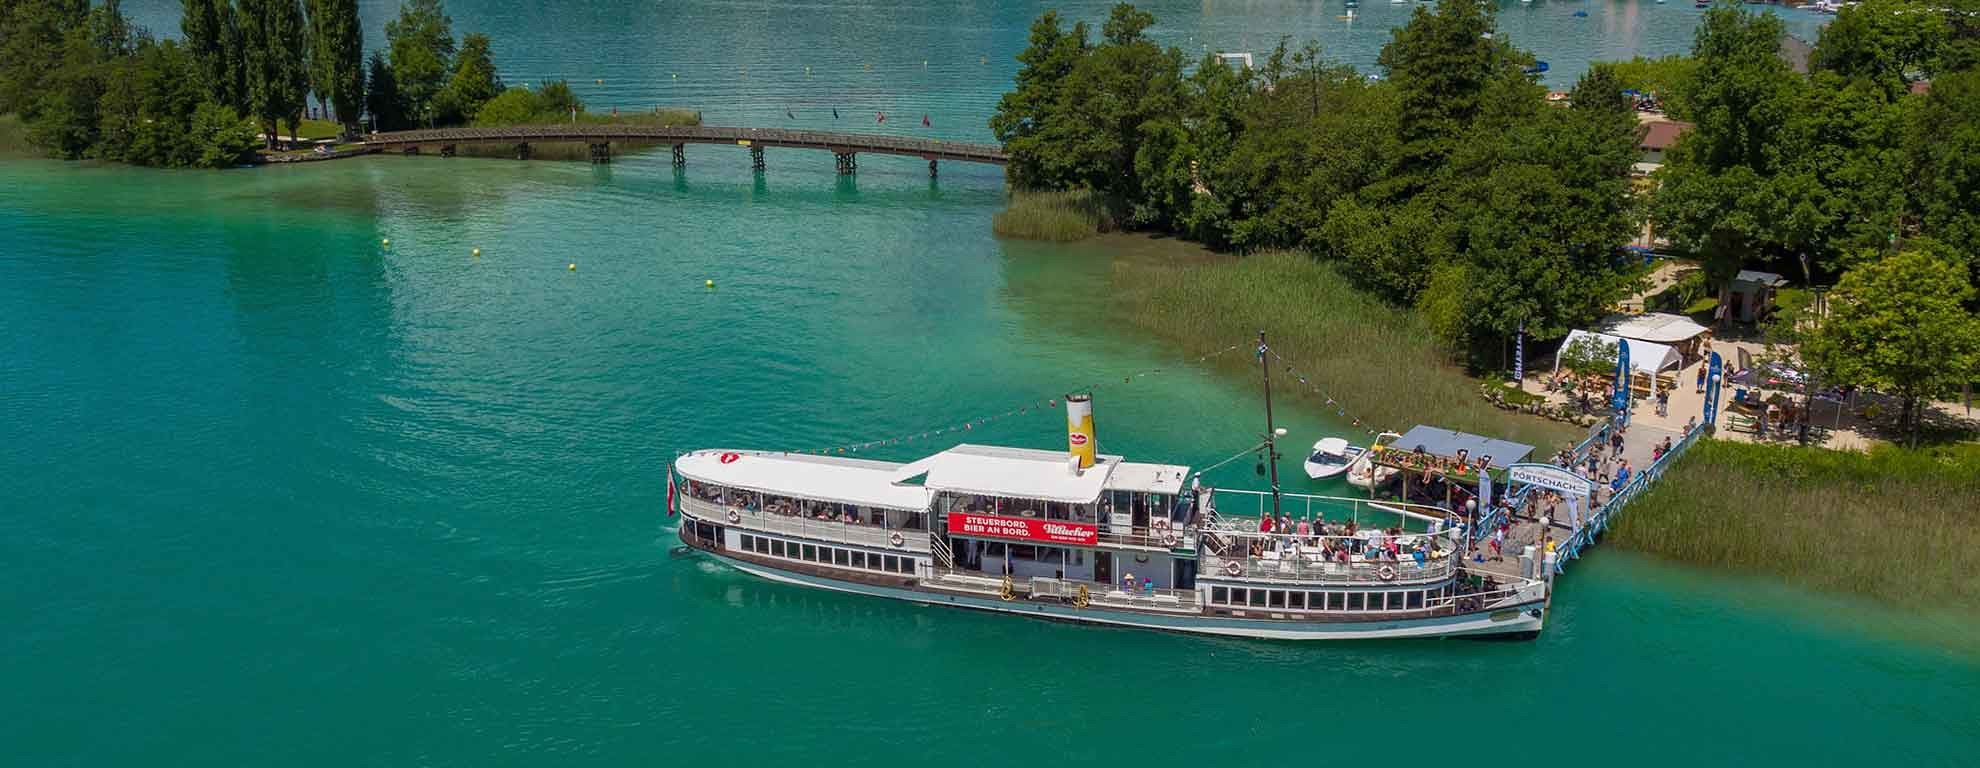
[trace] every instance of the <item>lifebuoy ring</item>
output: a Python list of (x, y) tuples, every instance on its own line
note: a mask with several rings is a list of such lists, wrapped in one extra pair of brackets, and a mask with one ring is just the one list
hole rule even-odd
[(741, 459), (740, 454), (732, 452), (726, 452), (719, 455), (719, 462), (722, 464), (731, 464)]
[(1397, 576), (1397, 572), (1393, 566), (1385, 564), (1378, 569), (1377, 574), (1380, 579), (1384, 581), (1393, 581)]
[(732, 508), (727, 511), (727, 519), (732, 524), (738, 524), (741, 520), (741, 516), (739, 512)]
[(1153, 527), (1158, 530), (1167, 530), (1172, 526), (1169, 520), (1165, 518), (1157, 518), (1153, 523)]
[(889, 534), (888, 540), (891, 545), (897, 548), (904, 546), (904, 537), (897, 530)]
[(1172, 534), (1163, 536), (1162, 541), (1165, 547), (1172, 549), (1176, 547), (1179, 542), (1179, 538)]
[(1240, 575), (1243, 569), (1235, 560), (1227, 561), (1224, 571), (1230, 576), (1235, 577)]

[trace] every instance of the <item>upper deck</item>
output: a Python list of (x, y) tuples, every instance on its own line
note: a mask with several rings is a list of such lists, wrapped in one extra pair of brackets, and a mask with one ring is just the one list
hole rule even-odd
[(1202, 545), (1199, 568), (1202, 579), (1287, 584), (1369, 585), (1436, 583), (1451, 578), (1461, 566), (1466, 542), (1462, 530), (1450, 524), (1438, 508), (1354, 498), (1281, 493), (1279, 506), (1284, 524), (1271, 516), (1271, 493), (1244, 490), (1214, 489), (1203, 509), (1197, 532)]

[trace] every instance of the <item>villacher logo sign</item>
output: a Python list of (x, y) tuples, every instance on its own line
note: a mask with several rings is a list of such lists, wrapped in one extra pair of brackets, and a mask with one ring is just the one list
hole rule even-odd
[(951, 512), (948, 517), (950, 533), (954, 535), (1008, 539), (1079, 545), (1091, 545), (1097, 542), (1097, 525), (1053, 520), (1051, 521)]

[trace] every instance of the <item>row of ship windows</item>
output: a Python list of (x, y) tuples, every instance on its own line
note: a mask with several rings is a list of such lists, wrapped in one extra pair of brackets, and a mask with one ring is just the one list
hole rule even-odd
[(1426, 597), (1436, 599), (1449, 596), (1451, 587), (1429, 590), (1378, 592), (1313, 592), (1216, 586), (1211, 589), (1210, 604), (1223, 606), (1297, 610), (1356, 611), (1414, 610), (1423, 608)]
[(915, 563), (913, 558), (793, 542), (747, 534), (742, 534), (740, 547), (746, 551), (777, 557), (856, 569), (905, 574), (913, 574)]

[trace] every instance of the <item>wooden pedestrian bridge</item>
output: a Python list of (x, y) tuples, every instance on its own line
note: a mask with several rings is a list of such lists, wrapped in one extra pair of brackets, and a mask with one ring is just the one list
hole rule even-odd
[(572, 123), (548, 125), (497, 127), (468, 127), (372, 133), (365, 137), (364, 146), (371, 151), (453, 156), (460, 145), (514, 146), (517, 159), (529, 159), (533, 144), (587, 144), (592, 163), (610, 163), (612, 145), (671, 145), (673, 164), (685, 166), (684, 146), (690, 144), (739, 146), (749, 148), (754, 170), (763, 170), (763, 151), (770, 147), (829, 151), (834, 155), (839, 174), (856, 173), (858, 153), (869, 153), (926, 158), (932, 177), (940, 160), (1004, 165), (1008, 158), (1001, 146), (889, 135), (742, 127)]

